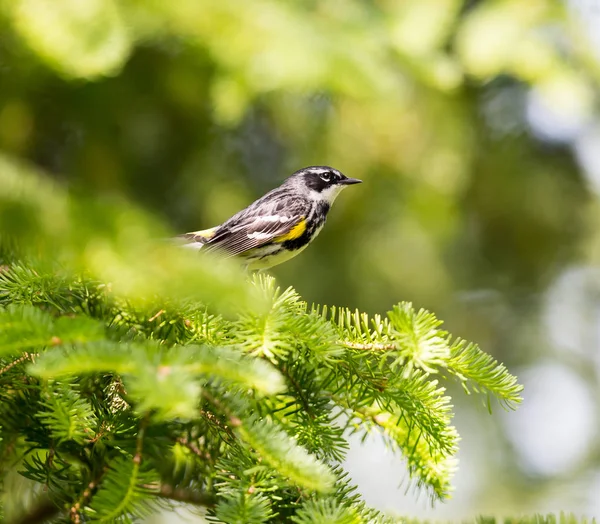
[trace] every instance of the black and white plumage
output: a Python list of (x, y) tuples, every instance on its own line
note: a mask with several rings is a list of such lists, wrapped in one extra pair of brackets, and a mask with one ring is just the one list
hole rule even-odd
[(217, 251), (227, 256), (235, 256), (240, 258), (249, 270), (258, 270), (267, 269), (292, 258), (301, 252), (319, 233), (325, 222), (332, 203), (343, 188), (362, 181), (347, 177), (337, 170), (327, 166), (313, 166), (299, 170), (286, 179), (282, 184), (231, 217), (221, 225), (205, 230), (187, 233), (178, 237), (185, 242), (186, 247), (208, 251)]

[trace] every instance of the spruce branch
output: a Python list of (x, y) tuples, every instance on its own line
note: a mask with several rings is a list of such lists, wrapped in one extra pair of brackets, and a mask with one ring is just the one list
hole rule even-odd
[[(461, 339), (456, 339), (451, 345), (451, 357), (448, 363), (448, 368), (461, 382), (466, 392), (470, 393), (469, 386), (476, 392), (490, 393), (497, 397), (507, 409), (515, 409), (522, 400), (521, 393), (524, 387), (517, 382), (517, 378), (509, 373), (504, 365), (497, 362), (494, 358), (480, 350), (476, 344), (469, 343)], [(492, 410), (488, 401), (488, 410)]]
[[(230, 425), (223, 423), (213, 412), (206, 410), (202, 409), (198, 411), (200, 415), (227, 435), (230, 440), (235, 440), (236, 437), (231, 428), (239, 425), (240, 421), (232, 415), (230, 417)], [(205, 392), (203, 390), (203, 397)]]
[(246, 356), (237, 351), (227, 348), (217, 348), (190, 345), (167, 348), (149, 342), (124, 344), (106, 340), (48, 351), (37, 360), (36, 364), (30, 367), (30, 372), (41, 377), (60, 376), (105, 371), (112, 372), (123, 376), (130, 397), (140, 411), (156, 410), (156, 416), (168, 417), (173, 414), (189, 418), (194, 416), (201, 389), (200, 379), (206, 377), (219, 378), (245, 388), (252, 388), (261, 394), (271, 394), (281, 391), (284, 385), (281, 375), (275, 368), (266, 362)]
[(50, 314), (31, 306), (16, 305), (12, 304), (0, 310), (0, 356), (8, 356), (22, 353), (28, 350), (46, 346), (53, 346), (91, 340), (101, 339), (103, 330), (101, 324), (88, 318), (81, 318), (76, 321), (68, 317), (61, 317), (55, 320)]
[(188, 449), (198, 457), (203, 459), (206, 458), (205, 454), (199, 449), (197, 445), (192, 442), (190, 442), (187, 438), (183, 437), (177, 437), (175, 441), (182, 445)]
[(243, 423), (238, 416), (233, 413), (233, 412), (227, 404), (221, 401), (214, 396), (205, 388), (202, 392), (202, 397), (208, 400), (209, 402), (226, 416), (229, 423), (229, 426), (219, 424), (215, 415), (209, 411), (201, 410), (203, 415), (209, 420), (225, 430), (233, 439), (234, 436), (233, 429), (239, 426)]
[(300, 384), (300, 383), (290, 372), (287, 366), (283, 365), (280, 369), (282, 373), (292, 386), (297, 398), (300, 402), (304, 411), (309, 417), (313, 419), (315, 418), (315, 414), (313, 411), (312, 406), (305, 394), (304, 389)]
[[(237, 317), (226, 320), (203, 304), (151, 296), (135, 299), (119, 296), (96, 282), (26, 271), (26, 266), (13, 265), (0, 275), (0, 315), (6, 359), (1, 363), (0, 380), (11, 387), (0, 389), (1, 433), (3, 449), (9, 461), (18, 453), (29, 453), (23, 463), (23, 475), (48, 487), (74, 522), (88, 518), (122, 520), (150, 512), (157, 501), (184, 501), (207, 507), (214, 516), (230, 522), (263, 522), (277, 517), (292, 522), (385, 522), (384, 518), (366, 507), (354, 493), (342, 470), (335, 466), (345, 457), (350, 432), (378, 432), (392, 449), (406, 457), (411, 480), (441, 500), (448, 496), (458, 442), (449, 399), (437, 378), (451, 372), (470, 390), (493, 394), (507, 403), (515, 403), (520, 387), (506, 369), (474, 346), (451, 340), (434, 315), (402, 302), (385, 317), (341, 309), (309, 308), (292, 288), (282, 291), (271, 277), (257, 276), (251, 283), (261, 299), (258, 307), (241, 307)], [(23, 450), (19, 436), (25, 434), (36, 450)], [(34, 281), (39, 293), (28, 295), (26, 282)]]
[(161, 309), (151, 317), (148, 320), (148, 322), (154, 322), (160, 316), (165, 313), (165, 309)]
[(285, 477), (289, 478), (296, 485), (319, 492), (327, 492), (331, 490), (335, 481), (335, 477), (328, 467), (295, 443), (285, 432), (272, 423), (252, 416), (234, 430), (243, 441), (249, 444), (268, 464)]
[(341, 411), (335, 412), (336, 407), (325, 387), (330, 381), (330, 375), (335, 372), (331, 370), (323, 374), (319, 365), (307, 366), (300, 363), (306, 360), (303, 350), (288, 363), (282, 363), (280, 369), (292, 387), (292, 392), (267, 399), (258, 406), (260, 413), (277, 421), (283, 429), (311, 453), (328, 463), (343, 460), (349, 446), (344, 436), (344, 430), (342, 425), (336, 423), (336, 418), (341, 415)]
[(276, 516), (272, 508), (272, 503), (266, 496), (261, 493), (248, 493), (246, 492), (219, 502), (215, 509), (215, 515), (220, 522), (234, 524), (263, 524), (270, 520)]
[(41, 409), (36, 415), (48, 429), (51, 437), (59, 444), (68, 440), (83, 445), (89, 438), (98, 423), (96, 415), (87, 400), (81, 397), (75, 384), (52, 382), (42, 389), (43, 399), (40, 404)]
[(309, 500), (303, 504), (297, 513), (291, 520), (296, 524), (359, 524), (363, 521), (358, 513), (351, 507), (347, 506), (332, 498), (325, 498), (317, 500)]
[(144, 487), (147, 489), (157, 497), (170, 500), (170, 501), (181, 502), (208, 508), (214, 507), (216, 502), (214, 495), (197, 489), (189, 489), (177, 487), (167, 484), (160, 484), (157, 490), (156, 486), (149, 485)]
[(41, 524), (52, 521), (54, 519), (60, 516), (63, 510), (47, 497), (43, 497), (33, 506), (27, 512), (8, 524)]
[(336, 326), (340, 335), (340, 344), (350, 350), (371, 351), (380, 355), (379, 365), (393, 372), (400, 371), (404, 377), (408, 377), (417, 369), (433, 375), (447, 369), (461, 381), (467, 393), (471, 390), (478, 393), (492, 394), (502, 403), (509, 407), (513, 407), (520, 402), (520, 394), (523, 388), (517, 382), (516, 377), (510, 374), (505, 367), (480, 350), (477, 345), (467, 343), (460, 338), (453, 342), (447, 332), (440, 329), (442, 322), (431, 313), (422, 309), (418, 311), (414, 310), (412, 304), (403, 302), (394, 307), (385, 319), (378, 315), (371, 317), (358, 311), (352, 311), (342, 308), (312, 307), (324, 318), (329, 318)]
[(429, 373), (436, 373), (439, 367), (445, 365), (450, 355), (450, 349), (445, 339), (446, 333), (438, 329), (442, 322), (436, 318), (434, 314), (422, 309), (415, 311), (411, 303), (403, 302), (394, 307), (388, 314), (389, 323), (388, 328), (389, 335), (397, 341), (398, 347), (398, 355), (390, 366), (392, 370), (401, 368), (403, 373), (407, 375), (412, 372), (413, 368), (417, 368)]
[(85, 511), (91, 518), (109, 521), (120, 518), (127, 514), (139, 516), (147, 514), (149, 510), (149, 501), (148, 496), (151, 492), (145, 487), (157, 485), (157, 475), (150, 465), (143, 466), (142, 455), (145, 435), (150, 417), (147, 413), (140, 421), (135, 442), (135, 448), (133, 456), (125, 456), (119, 457), (110, 464), (108, 472), (104, 475), (95, 493)]
[(91, 480), (80, 496), (69, 510), (69, 516), (71, 521), (75, 524), (81, 524), (81, 510), (89, 500), (104, 476), (108, 472), (108, 468), (106, 465), (95, 478)]
[(450, 490), (450, 481), (456, 468), (456, 462), (453, 458), (458, 448), (458, 435), (455, 429), (444, 420), (435, 420), (429, 425), (421, 420), (418, 404), (412, 412), (398, 407), (396, 412), (390, 412), (379, 406), (350, 406), (345, 399), (334, 397), (339, 405), (350, 410), (349, 424), (356, 420), (353, 430), (364, 433), (374, 427), (380, 429), (382, 435), (393, 449), (399, 449), (408, 462), (411, 475), (418, 486), (429, 488), (433, 496), (441, 500), (446, 498)]
[(361, 343), (349, 341), (340, 341), (339, 343), (344, 347), (351, 349), (356, 349), (368, 351), (388, 351), (396, 349), (396, 344), (368, 343)]
[(10, 370), (14, 367), (20, 364), (29, 360), (33, 362), (36, 357), (39, 356), (39, 353), (30, 353), (24, 352), (22, 355), (0, 369), (0, 375), (4, 374)]
[(275, 363), (279, 360), (285, 360), (287, 355), (299, 346), (310, 349), (311, 355), (325, 363), (335, 361), (342, 353), (342, 348), (337, 341), (337, 336), (333, 326), (313, 311), (308, 312), (308, 306), (292, 287), (283, 290), (277, 286), (273, 277), (257, 275), (251, 280), (261, 299), (261, 307), (254, 312), (243, 314), (232, 324), (233, 342), (252, 355), (263, 357)]

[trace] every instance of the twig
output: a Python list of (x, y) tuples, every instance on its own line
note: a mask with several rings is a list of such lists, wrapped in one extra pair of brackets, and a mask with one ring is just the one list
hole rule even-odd
[(148, 322), (152, 322), (158, 318), (160, 316), (165, 313), (165, 311), (164, 309), (160, 309), (157, 313), (150, 318), (149, 317)]
[(183, 437), (178, 437), (177, 436), (176, 441), (177, 442), (185, 447), (191, 451), (196, 455), (201, 458), (206, 459), (206, 454), (205, 454), (199, 449), (197, 445), (192, 442), (190, 442), (187, 438)]
[(15, 366), (27, 360), (32, 360), (40, 354), (36, 353), (29, 353), (25, 352), (22, 356), (4, 367), (0, 369), (0, 375), (8, 371)]
[(243, 422), (231, 412), (231, 410), (220, 401), (214, 397), (204, 389), (202, 391), (202, 396), (216, 407), (225, 413), (229, 421), (229, 426), (224, 424), (212, 413), (201, 409), (200, 412), (203, 416), (223, 429), (233, 438), (236, 436), (231, 432), (231, 427), (239, 427)]
[(340, 344), (345, 347), (350, 349), (371, 350), (381, 351), (392, 350), (396, 349), (398, 347), (394, 344), (387, 344), (377, 343), (365, 344), (347, 341), (339, 341)]
[(295, 390), (303, 407), (305, 411), (311, 419), (314, 419), (315, 417), (307, 400), (304, 396), (300, 384), (289, 374), (287, 366), (283, 366), (280, 369), (283, 374), (289, 381)]
[(204, 492), (191, 489), (181, 488), (177, 488), (167, 484), (161, 484), (157, 491), (155, 486), (143, 486), (152, 490), (151, 492), (158, 497), (180, 502), (207, 507), (213, 507), (216, 502), (214, 495)]
[(94, 437), (88, 440), (88, 444), (93, 444), (100, 440), (109, 429), (106, 424), (106, 421), (102, 421), (100, 427)]
[(62, 511), (62, 509), (56, 505), (48, 498), (44, 498), (40, 503), (29, 510), (29, 511), (11, 522), (11, 524), (40, 524), (57, 517)]
[(141, 420), (136, 441), (136, 453), (133, 458), (134, 464), (139, 465), (142, 459), (143, 440), (145, 433), (145, 431), (148, 425), (150, 416), (149, 413)]
[(99, 475), (89, 483), (87, 487), (77, 501), (72, 506), (69, 511), (69, 516), (71, 520), (74, 524), (81, 524), (81, 518), (80, 511), (82, 506), (87, 502), (98, 485), (100, 481), (109, 468), (105, 466)]
[(199, 412), (204, 418), (222, 430), (233, 440), (236, 438), (230, 427), (222, 422), (215, 414), (209, 411), (200, 408)]

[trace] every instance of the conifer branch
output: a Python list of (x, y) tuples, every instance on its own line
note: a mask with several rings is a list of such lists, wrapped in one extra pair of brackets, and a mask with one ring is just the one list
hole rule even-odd
[(11, 523), (9, 524), (42, 524), (50, 521), (61, 515), (63, 510), (47, 497), (44, 497), (35, 504), (29, 511), (22, 515)]
[(152, 322), (154, 321), (160, 316), (165, 313), (165, 311), (164, 309), (160, 309), (158, 312), (148, 319), (148, 322)]
[(396, 349), (396, 344), (368, 343), (362, 343), (347, 341), (340, 341), (339, 343), (344, 347), (351, 349), (356, 349), (370, 351), (388, 351)]
[(327, 466), (294, 442), (283, 430), (273, 423), (255, 417), (251, 418), (235, 429), (240, 438), (258, 452), (261, 457), (277, 471), (291, 480), (293, 484), (311, 490), (324, 493), (331, 491), (336, 478)]
[(97, 477), (91, 480), (81, 495), (69, 510), (69, 515), (70, 519), (73, 524), (81, 524), (81, 510), (88, 501), (101, 481), (103, 476), (108, 472), (108, 467), (105, 466)]
[(308, 400), (305, 396), (303, 392), (302, 388), (298, 382), (289, 372), (287, 366), (283, 365), (280, 370), (290, 383), (293, 387), (298, 399), (299, 399), (306, 414), (311, 418), (315, 417), (311, 406)]
[(235, 440), (237, 438), (233, 432), (231, 428), (238, 425), (242, 422), (236, 417), (232, 415), (230, 419), (231, 427), (221, 421), (215, 414), (208, 410), (200, 409), (199, 414), (212, 424), (216, 426), (225, 433), (226, 433), (231, 440)]
[(139, 428), (137, 433), (135, 454), (133, 458), (133, 463), (139, 466), (142, 461), (142, 453), (144, 440), (146, 429), (149, 423), (150, 414), (148, 412), (142, 419), (139, 425)]
[(155, 486), (149, 485), (143, 486), (158, 497), (184, 503), (210, 508), (217, 504), (214, 495), (192, 488), (187, 489), (173, 486), (168, 484), (161, 484), (157, 490)]
[(177, 437), (175, 441), (182, 445), (188, 449), (198, 457), (203, 459), (207, 458), (205, 454), (199, 449), (197, 445), (192, 442), (190, 442), (187, 438), (183, 437)]
[(14, 367), (28, 360), (30, 360), (33, 362), (36, 357), (39, 356), (39, 353), (29, 353), (25, 352), (22, 356), (16, 359), (2, 368), (0, 368), (0, 375), (5, 373)]
[[(451, 404), (437, 378), (452, 372), (471, 391), (490, 393), (509, 403), (515, 403), (521, 388), (505, 368), (474, 346), (452, 341), (432, 314), (402, 302), (384, 318), (345, 309), (308, 308), (293, 289), (280, 290), (271, 277), (256, 276), (251, 284), (261, 296), (259, 306), (240, 306), (241, 313), (230, 321), (195, 302), (118, 296), (100, 284), (13, 264), (0, 274), (0, 352), (7, 357), (1, 364), (0, 379), (12, 387), (0, 389), (0, 415), (3, 458), (13, 461), (23, 450), (19, 439), (23, 433), (37, 449), (23, 460), (25, 476), (56, 491), (57, 500), (71, 500), (68, 516), (74, 523), (88, 519), (126, 519), (149, 513), (157, 499), (186, 502), (203, 506), (223, 521), (261, 523), (282, 512), (292, 522), (326, 521), (352, 524), (358, 518), (379, 524), (385, 520), (359, 501), (342, 469), (328, 466), (342, 460), (348, 448), (348, 432), (376, 430), (392, 449), (405, 455), (411, 479), (441, 500), (448, 496), (458, 436), (451, 422)], [(89, 471), (101, 473), (90, 482)], [(179, 478), (181, 470), (194, 477)], [(200, 486), (190, 479), (204, 479)]]
[(210, 412), (202, 410), (202, 414), (214, 423), (226, 431), (232, 438), (234, 435), (231, 428), (239, 427), (243, 424), (239, 417), (234, 414), (228, 406), (219, 400), (205, 389), (200, 394), (218, 409), (222, 411), (227, 416), (230, 425), (229, 427), (223, 424), (219, 424), (217, 418)]
[(517, 378), (509, 373), (504, 365), (499, 363), (492, 357), (486, 354), (475, 344), (470, 343), (458, 338), (451, 346), (451, 357), (448, 363), (448, 368), (461, 382), (466, 392), (470, 394), (469, 385), (476, 392), (486, 392), (494, 395), (509, 409), (514, 409), (522, 401), (521, 394), (523, 386), (517, 383)]

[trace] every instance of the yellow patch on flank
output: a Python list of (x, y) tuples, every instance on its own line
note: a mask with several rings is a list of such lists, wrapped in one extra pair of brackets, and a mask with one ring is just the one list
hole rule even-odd
[(215, 227), (208, 229), (204, 230), (196, 231), (188, 233), (188, 235), (191, 235), (203, 238), (208, 240), (209, 239), (213, 237), (216, 231), (217, 227)]
[(283, 235), (276, 238), (275, 241), (280, 243), (285, 241), (294, 240), (302, 236), (306, 230), (306, 221), (303, 217), (289, 232)]

